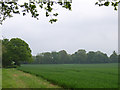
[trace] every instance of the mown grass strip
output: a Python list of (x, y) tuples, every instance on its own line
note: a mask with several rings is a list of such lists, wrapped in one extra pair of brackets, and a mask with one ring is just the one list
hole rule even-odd
[(2, 73), (3, 77), (2, 82), (2, 88), (61, 88), (59, 86), (52, 84), (49, 82), (40, 77), (38, 77), (34, 75), (29, 74), (15, 69), (3, 69)]

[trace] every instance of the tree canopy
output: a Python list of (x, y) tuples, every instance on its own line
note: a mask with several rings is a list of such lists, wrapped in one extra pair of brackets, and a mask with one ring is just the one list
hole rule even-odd
[(22, 60), (23, 61), (28, 61), (29, 62), (33, 60), (32, 58), (31, 51), (27, 43), (24, 41), (18, 38), (12, 38), (11, 40), (5, 39), (2, 40), (2, 57), (3, 55), (2, 59), (2, 63), (3, 67), (6, 67), (15, 65), (20, 66)]
[(116, 52), (114, 50), (113, 53), (110, 57), (110, 62), (118, 62), (118, 56)]

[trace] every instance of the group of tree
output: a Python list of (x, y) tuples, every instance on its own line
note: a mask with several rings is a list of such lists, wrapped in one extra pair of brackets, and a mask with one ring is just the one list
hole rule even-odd
[(18, 38), (12, 38), (11, 40), (7, 39), (3, 39), (2, 42), (2, 66), (5, 67), (13, 67), (20, 66), (21, 62), (23, 61), (27, 61), (28, 62), (33, 61), (32, 54), (31, 56), (31, 51), (27, 43), (24, 41)]
[[(41, 53), (35, 56), (33, 56), (34, 60), (35, 61), (31, 63), (36, 64), (83, 64), (98, 63), (117, 63), (118, 61), (118, 56), (116, 52), (114, 50), (113, 54), (110, 55), (110, 57), (106, 56), (108, 55), (99, 51), (93, 52), (95, 51), (89, 51), (87, 54), (85, 50), (81, 49), (79, 50), (73, 54), (66, 54), (68, 53), (64, 50), (62, 50), (58, 52), (51, 52), (51, 53), (49, 52)], [(26, 63), (28, 62), (24, 62), (24, 64)]]
[(62, 50), (58, 52), (47, 52), (41, 53), (35, 56), (32, 56), (31, 53), (31, 49), (30, 49), (28, 44), (24, 41), (19, 38), (11, 38), (13, 39), (8, 40), (10, 39), (3, 39), (2, 42), (2, 52), (0, 52), (0, 59), (2, 56), (2, 67), (13, 67), (20, 66), (22, 64), (30, 64), (28, 63), (37, 64), (82, 64), (99, 63), (117, 63), (118, 61), (119, 54), (118, 56), (114, 50), (113, 54), (111, 54), (108, 58), (107, 54), (103, 53), (99, 51), (93, 52), (95, 51), (89, 51), (87, 54), (85, 50), (81, 49), (76, 52), (73, 54), (69, 54), (64, 50)]
[[(46, 11), (45, 15), (47, 16), (45, 17), (52, 17), (49, 22), (52, 23), (57, 21), (57, 19), (56, 18), (52, 18), (58, 16), (58, 13), (53, 13), (53, 10), (55, 10), (54, 5), (57, 4), (69, 10), (71, 10), (71, 1), (73, 0), (64, 0), (64, 2), (61, 1), (63, 0), (52, 0), (54, 1), (48, 0), (29, 0), (29, 2), (26, 2), (26, 1), (22, 4), (18, 3), (18, 0), (3, 0), (1, 1), (0, 2), (0, 24), (2, 24), (4, 20), (9, 17), (13, 17), (13, 14), (21, 14), (24, 16), (28, 13), (30, 13), (33, 18), (37, 18), (38, 19), (40, 13), (38, 11), (38, 6), (40, 9), (44, 9)], [(50, 63), (54, 64), (65, 63), (110, 63), (117, 62), (118, 60), (118, 56), (114, 50), (113, 54), (109, 57), (107, 55), (99, 51), (95, 52), (91, 51), (87, 53), (86, 52), (85, 50), (79, 50), (73, 54), (72, 55), (68, 54), (67, 53), (65, 50), (63, 50), (59, 52), (55, 52), (49, 53), (50, 52), (42, 53), (32, 58), (34, 58), (35, 59), (34, 63), (39, 63), (43, 64)], [(2, 40), (2, 52), (0, 52), (0, 60), (2, 57), (2, 63), (3, 67), (12, 66), (12, 65), (16, 65), (20, 66), (21, 61), (22, 62), (24, 62), (28, 63), (28, 61), (32, 61), (32, 59), (31, 51), (27, 43), (24, 41), (18, 38), (14, 38), (10, 40), (6, 39)], [(120, 2), (120, 0), (97, 0), (99, 1), (94, 4), (101, 6), (107, 6), (112, 5), (114, 8), (114, 10), (117, 10), (118, 5)]]

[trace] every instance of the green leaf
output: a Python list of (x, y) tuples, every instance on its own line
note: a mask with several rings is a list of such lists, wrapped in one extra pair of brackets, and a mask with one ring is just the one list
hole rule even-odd
[(56, 13), (52, 15), (57, 16), (58, 16), (58, 13)]
[(18, 9), (18, 6), (16, 6), (15, 9)]
[(111, 2), (105, 2), (104, 4), (105, 6), (109, 6), (109, 3)]
[(41, 8), (43, 8), (43, 6), (41, 5), (38, 6)]
[(35, 5), (31, 5), (32, 10), (33, 9), (37, 7)]
[(117, 10), (117, 7), (115, 7), (114, 10)]
[(27, 14), (23, 13), (23, 17), (24, 16)]
[(97, 2), (94, 4), (97, 5), (99, 3)]
[(20, 14), (20, 12), (18, 11), (14, 11), (13, 9), (13, 13)]
[(36, 14), (36, 16), (39, 16), (39, 14)]
[(46, 13), (46, 17), (50, 16), (49, 15), (47, 11)]

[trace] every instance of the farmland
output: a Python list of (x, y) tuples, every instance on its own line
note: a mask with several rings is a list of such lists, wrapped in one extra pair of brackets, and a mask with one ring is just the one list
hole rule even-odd
[(114, 64), (50, 64), (43, 64), (23, 65), (20, 67), (18, 69), (31, 74), (35, 75), (39, 77), (41, 77), (46, 80), (52, 83), (65, 88), (117, 88), (118, 86), (118, 64), (116, 63), (112, 63)]

